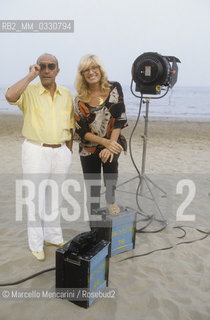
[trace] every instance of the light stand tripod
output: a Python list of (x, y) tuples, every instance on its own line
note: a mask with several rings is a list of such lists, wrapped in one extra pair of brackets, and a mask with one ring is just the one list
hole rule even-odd
[[(136, 202), (141, 214), (148, 220), (152, 221), (154, 220), (163, 223), (163, 228), (157, 231), (163, 230), (166, 227), (167, 223), (162, 212), (151, 186), (157, 188), (166, 198), (166, 192), (151, 180), (145, 173), (147, 138), (149, 103), (150, 99), (160, 99), (166, 95), (170, 88), (174, 86), (177, 80), (178, 72), (178, 67), (177, 63), (180, 63), (180, 60), (174, 56), (163, 56), (155, 52), (146, 52), (135, 59), (131, 69), (132, 79), (130, 88), (133, 95), (138, 98), (141, 98), (138, 116), (136, 123), (130, 137), (129, 146), (131, 159), (138, 174), (138, 176), (121, 184), (122, 185), (137, 178), (140, 180), (136, 192)], [(143, 140), (142, 166), (141, 173), (136, 165), (132, 155), (131, 140), (139, 119), (140, 115), (143, 98), (143, 94), (152, 95), (160, 94), (163, 89), (167, 91), (158, 97), (152, 98), (144, 97), (146, 100), (146, 110), (144, 131)], [(159, 220), (155, 218), (154, 214), (150, 215), (142, 213), (145, 212), (140, 207), (138, 201), (138, 195), (143, 196), (143, 188), (147, 188), (151, 198), (149, 199), (154, 202), (155, 206), (162, 220)], [(137, 96), (133, 91), (132, 85), (135, 81), (136, 86), (135, 90), (141, 93), (141, 96)], [(148, 226), (145, 226), (138, 231), (140, 232)], [(141, 194), (138, 194), (139, 190)]]
[[(167, 196), (166, 192), (150, 179), (145, 173), (146, 158), (147, 144), (148, 121), (149, 109), (149, 104), (150, 100), (148, 97), (146, 100), (146, 112), (144, 118), (144, 134), (142, 137), (143, 141), (143, 145), (142, 162), (141, 172), (138, 171), (139, 175), (126, 181), (126, 182), (122, 183), (117, 186), (118, 191), (120, 191), (118, 188), (123, 185), (132, 181), (138, 178), (140, 179), (140, 185), (139, 183), (140, 190), (138, 196), (146, 197), (147, 198), (153, 201), (158, 212), (161, 217), (161, 220), (156, 219), (154, 220), (166, 223), (166, 219), (165, 218), (158, 202), (155, 196), (151, 187), (152, 186), (156, 188), (161, 192), (163, 197)], [(143, 194), (145, 187), (148, 191), (150, 195), (150, 197), (147, 196)], [(146, 215), (142, 209), (140, 207), (140, 213), (146, 216)], [(140, 106), (140, 110), (141, 108), (142, 101), (145, 103), (143, 100), (143, 97), (141, 97)], [(138, 191), (139, 187), (138, 189), (137, 187), (137, 193)]]

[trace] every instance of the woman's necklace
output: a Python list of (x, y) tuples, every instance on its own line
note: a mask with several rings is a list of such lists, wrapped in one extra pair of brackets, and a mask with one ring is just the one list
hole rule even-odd
[(104, 102), (103, 98), (99, 97), (99, 105), (102, 105)]
[(90, 96), (92, 101), (96, 103), (96, 100), (98, 105), (98, 102), (100, 106), (101, 105), (104, 103), (104, 99), (102, 97), (101, 93), (94, 93), (96, 94), (91, 94)]

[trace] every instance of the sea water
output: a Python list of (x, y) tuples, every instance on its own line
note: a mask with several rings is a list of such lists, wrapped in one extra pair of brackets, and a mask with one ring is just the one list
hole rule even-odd
[[(149, 117), (160, 117), (189, 118), (193, 118), (210, 119), (210, 87), (185, 87), (175, 86), (174, 88), (170, 89), (166, 96), (159, 99), (151, 99), (149, 105)], [(134, 118), (138, 115), (140, 102), (140, 98), (135, 97), (131, 92), (130, 86), (126, 85), (122, 85), (124, 95), (124, 99), (126, 107), (128, 118)], [(16, 106), (10, 106), (7, 102), (4, 95), (6, 90), (6, 86), (1, 88), (0, 89), (0, 111), (16, 112), (20, 112)], [(75, 94), (75, 90), (70, 86), (64, 85), (71, 90), (72, 94)], [(145, 111), (145, 104), (142, 104), (142, 113), (146, 112)], [(139, 93), (134, 91), (135, 95), (140, 95)], [(159, 94), (152, 97), (158, 98)], [(163, 90), (161, 96), (164, 92)]]
[[(178, 87), (178, 86), (169, 90), (167, 94), (163, 97), (159, 99), (151, 99), (149, 105), (149, 117), (166, 117), (189, 118), (210, 118), (210, 87)], [(140, 98), (136, 98), (131, 92), (129, 86), (124, 88), (124, 97), (126, 104), (127, 114), (132, 117), (137, 116), (139, 109), (140, 102)], [(152, 97), (159, 98), (164, 92), (162, 90), (161, 95), (156, 95)], [(145, 109), (145, 104), (142, 104), (142, 113)], [(135, 95), (140, 95), (139, 93), (134, 91)]]

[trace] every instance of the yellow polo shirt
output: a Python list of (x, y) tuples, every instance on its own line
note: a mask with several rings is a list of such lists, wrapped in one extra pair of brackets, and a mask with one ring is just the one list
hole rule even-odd
[(10, 104), (18, 106), (23, 112), (24, 122), (22, 132), (23, 136), (27, 139), (50, 144), (57, 144), (62, 143), (71, 139), (70, 129), (75, 128), (74, 117), (74, 113), (72, 97), (70, 91), (66, 88), (56, 85), (56, 90), (53, 99), (48, 91), (42, 86), (41, 82), (34, 84), (29, 84), (18, 100), (15, 102), (9, 102)]

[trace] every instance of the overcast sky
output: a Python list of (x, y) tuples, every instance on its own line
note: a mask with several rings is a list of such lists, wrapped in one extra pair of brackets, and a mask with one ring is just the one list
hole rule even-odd
[(1, 74), (0, 85), (14, 83), (27, 73), (29, 65), (34, 63), (39, 55), (45, 52), (53, 53), (59, 60), (61, 70), (57, 80), (61, 84), (73, 85), (79, 60), (85, 53), (96, 53), (103, 61), (110, 80), (116, 80), (124, 84), (129, 84), (131, 80), (131, 67), (134, 60), (145, 51), (157, 52), (163, 55), (173, 55), (178, 57), (182, 62), (179, 66), (178, 86), (210, 86), (210, 0), (102, 0), (35, 0), (0, 0), (0, 20), (10, 19), (27, 20), (47, 19), (74, 19), (75, 27), (74, 33), (0, 33), (0, 48)]

